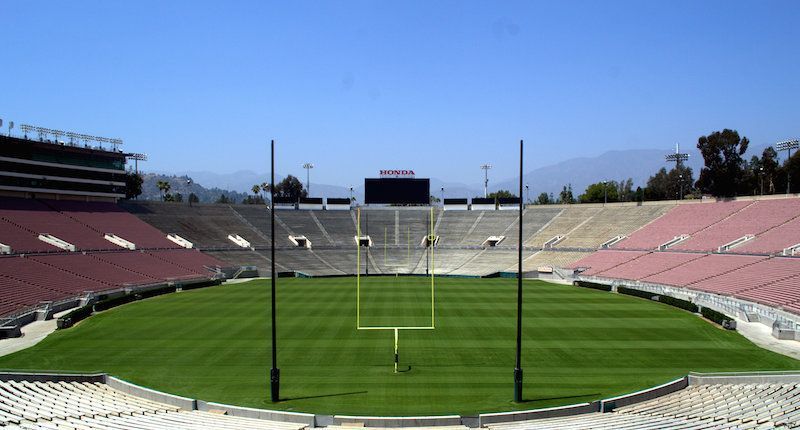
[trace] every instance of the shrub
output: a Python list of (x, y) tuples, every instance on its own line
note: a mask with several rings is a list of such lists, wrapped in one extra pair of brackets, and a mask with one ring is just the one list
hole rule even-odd
[(605, 291), (612, 291), (612, 287), (609, 285), (595, 283), (584, 281), (575, 281), (575, 285), (579, 287), (595, 289)]
[(722, 313), (721, 313), (709, 308), (705, 307), (701, 309), (701, 313), (705, 318), (714, 322), (728, 329), (735, 330), (735, 320), (732, 318)]
[(60, 317), (57, 321), (57, 329), (64, 329), (69, 328), (78, 322), (88, 317), (92, 314), (93, 310), (93, 305), (85, 305), (77, 308)]
[(657, 294), (651, 292), (630, 288), (619, 286), (616, 291), (621, 294), (634, 296), (648, 299), (652, 299), (655, 296), (657, 296)]
[(659, 302), (663, 303), (695, 313), (697, 313), (699, 310), (698, 306), (691, 302), (684, 300), (675, 298), (668, 296), (661, 295), (659, 298)]

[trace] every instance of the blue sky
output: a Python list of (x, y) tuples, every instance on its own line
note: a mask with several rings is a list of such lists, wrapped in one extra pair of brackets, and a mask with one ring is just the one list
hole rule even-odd
[(0, 43), (4, 46), (0, 71), (0, 119), (125, 139), (125, 150), (149, 153), (148, 170), (267, 171), (267, 139), (278, 139), (278, 170), (302, 175), (301, 163), (314, 162), (313, 182), (348, 185), (385, 168), (413, 168), (418, 175), (471, 183), (481, 181), (480, 163), (492, 162), (497, 179), (515, 176), (517, 141), (524, 137), (527, 147), (526, 166), (534, 168), (582, 155), (595, 155), (612, 149), (692, 147), (700, 135), (725, 127), (737, 129), (758, 145), (798, 135), (800, 89), (800, 1), (559, 1), (545, 2), (523, 1), (292, 1), (286, 2), (244, 1), (62, 1), (0, 0)]

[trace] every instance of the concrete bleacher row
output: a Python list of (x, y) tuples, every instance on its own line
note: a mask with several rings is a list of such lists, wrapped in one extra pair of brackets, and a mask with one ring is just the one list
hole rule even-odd
[(12, 429), (207, 429), (242, 429), (298, 430), (307, 426), (302, 424), (230, 416), (195, 410), (184, 410), (178, 407), (136, 397), (111, 388), (103, 383), (92, 382), (37, 381), (11, 380), (0, 382), (0, 427)]
[(757, 428), (796, 427), (800, 424), (800, 385), (796, 384), (765, 383), (761, 384), (709, 384), (693, 385), (671, 394), (648, 401), (620, 408), (612, 412), (577, 415), (487, 425), (489, 429), (497, 430), (592, 429), (743, 429)]
[(626, 280), (684, 288), (737, 298), (795, 312), (800, 305), (800, 290), (796, 289), (800, 282), (800, 258), (675, 252), (660, 252), (604, 250), (592, 254), (572, 264), (573, 268), (582, 270), (581, 275)]
[(235, 407), (176, 396), (139, 387), (106, 375), (43, 375), (5, 374), (0, 381), (0, 427), (18, 429), (250, 429), (299, 430), (305, 428), (402, 428), (409, 429), (434, 428), (446, 430), (478, 427), (499, 430), (554, 429), (715, 429), (794, 428), (800, 426), (800, 385), (796, 374), (735, 374), (691, 375), (659, 386), (622, 396), (576, 405), (525, 411), (481, 414), (477, 416), (385, 417), (330, 416)]

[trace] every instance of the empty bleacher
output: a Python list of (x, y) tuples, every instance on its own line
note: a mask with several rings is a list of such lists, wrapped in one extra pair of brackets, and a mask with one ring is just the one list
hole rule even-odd
[(594, 429), (612, 430), (623, 429), (711, 429), (792, 428), (800, 426), (800, 410), (796, 399), (800, 396), (800, 387), (796, 384), (721, 384), (693, 385), (674, 393), (651, 400), (620, 408), (612, 412), (575, 415), (486, 425), (491, 430), (542, 430), (559, 429), (563, 430)]
[(603, 250), (591, 254), (586, 257), (571, 264), (569, 268), (584, 269), (582, 273), (586, 275), (597, 275), (608, 270), (638, 258), (648, 253), (641, 251), (631, 251)]
[(461, 233), (462, 239), (460, 244), (470, 246), (480, 246), (489, 236), (500, 236), (508, 234), (512, 225), (515, 225), (519, 215), (516, 211), (482, 211), (474, 224), (466, 231)]
[(569, 205), (563, 207), (562, 211), (547, 225), (523, 242), (527, 245), (539, 248), (543, 247), (544, 243), (550, 240), (557, 235), (568, 236), (571, 232), (591, 219), (595, 215), (600, 212), (601, 208), (594, 206)]
[(109, 233), (113, 234), (135, 243), (137, 248), (178, 248), (176, 244), (166, 239), (165, 234), (148, 224), (142, 222), (133, 215), (113, 203), (99, 202), (51, 201), (43, 201), (46, 205), (58, 211), (63, 215), (84, 225), (102, 236)]
[(614, 247), (620, 249), (654, 249), (680, 235), (692, 235), (728, 217), (752, 204), (752, 201), (730, 201), (730, 202), (696, 203), (678, 205), (659, 218), (655, 220), (643, 228), (633, 233), (626, 239)]
[(705, 254), (684, 253), (670, 252), (653, 252), (642, 256), (632, 261), (627, 262), (596, 274), (599, 276), (631, 280), (637, 280), (661, 273), (705, 256)]
[[(533, 206), (525, 210), (523, 214), (523, 240), (532, 236), (540, 230), (563, 211), (558, 208), (552, 208), (545, 206)], [(515, 217), (513, 221), (502, 234), (505, 236), (505, 240), (500, 244), (503, 246), (516, 246), (518, 243), (519, 232), (518, 217)]]
[[(80, 250), (101, 250), (120, 249), (120, 247), (104, 239), (103, 235), (76, 221), (52, 209), (42, 202), (30, 199), (0, 198), (0, 218), (7, 223), (16, 226), (12, 233), (16, 238), (21, 234), (20, 230), (28, 231), (29, 235), (25, 243), (33, 246), (33, 240), (38, 240), (39, 234), (50, 234), (73, 245)], [(0, 243), (11, 245), (14, 252), (29, 251), (35, 251), (42, 248), (28, 249), (21, 241), (16, 244), (3, 242), (4, 238), (0, 237)], [(53, 247), (44, 249), (59, 250)]]
[(765, 257), (751, 256), (721, 255), (713, 255), (703, 255), (702, 257), (686, 263), (669, 270), (643, 278), (642, 281), (673, 286), (686, 286), (722, 274), (735, 270), (741, 267), (763, 261)]
[(0, 427), (6, 428), (33, 429), (155, 429), (236, 429), (298, 430), (304, 428), (306, 424), (291, 423), (230, 416), (195, 410), (184, 410), (178, 407), (149, 400), (124, 393), (98, 382), (30, 381), (22, 379), (0, 381)]
[(621, 206), (609, 206), (603, 208), (567, 234), (564, 240), (557, 244), (556, 247), (563, 248), (582, 248), (597, 249), (604, 243), (618, 236), (627, 236), (638, 229), (656, 219), (668, 211), (673, 206), (669, 205)]
[(746, 235), (752, 235), (757, 236), (764, 232), (784, 224), (800, 215), (800, 199), (791, 198), (787, 199), (781, 199), (757, 201), (750, 204), (721, 221), (710, 226), (694, 234), (687, 240), (677, 245), (672, 249), (681, 250), (716, 251), (719, 247)]

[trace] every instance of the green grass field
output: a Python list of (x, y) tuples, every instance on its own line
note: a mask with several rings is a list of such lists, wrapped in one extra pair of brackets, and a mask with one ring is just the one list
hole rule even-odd
[[(0, 359), (0, 369), (104, 371), (130, 381), (167, 392), (206, 400), (254, 407), (322, 413), (385, 415), (461, 414), (534, 408), (588, 401), (650, 387), (694, 371), (731, 371), (800, 369), (800, 362), (759, 348), (735, 332), (725, 331), (687, 312), (645, 300), (599, 291), (525, 280), (523, 369), (525, 379), (523, 404), (511, 403), (515, 339), (516, 280), (439, 278), (436, 283), (436, 330), (401, 332), (401, 367), (410, 371), (393, 374), (393, 332), (355, 330), (355, 278), (279, 279), (278, 297), (279, 366), (282, 372), (281, 403), (269, 403), (269, 281), (258, 281), (171, 294), (119, 307), (95, 316), (70, 329), (55, 333), (36, 346)], [(366, 288), (371, 297), (361, 313), (389, 324), (386, 314), (412, 318), (430, 311), (427, 278), (372, 278)], [(385, 289), (384, 301), (377, 291)]]

